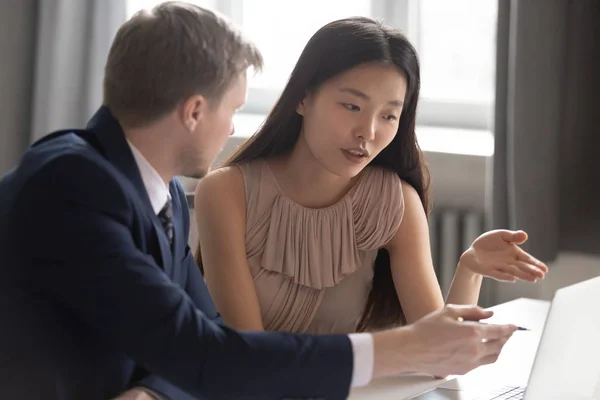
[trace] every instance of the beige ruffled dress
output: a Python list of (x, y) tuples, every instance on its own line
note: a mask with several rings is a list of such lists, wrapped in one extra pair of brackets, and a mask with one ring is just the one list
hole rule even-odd
[(374, 263), (378, 250), (391, 240), (401, 223), (404, 207), (400, 178), (393, 172), (377, 167), (367, 167), (352, 188), (340, 201), (326, 208), (315, 209), (304, 207), (293, 201), (283, 193), (268, 163), (263, 159), (239, 166), (244, 179), (247, 211), (246, 238), (246, 254), (260, 305), (263, 327), (267, 330), (322, 334), (354, 332), (364, 309), (371, 286)]

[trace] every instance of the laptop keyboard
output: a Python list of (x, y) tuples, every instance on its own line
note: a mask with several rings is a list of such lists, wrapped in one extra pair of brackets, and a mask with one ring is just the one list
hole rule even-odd
[(492, 393), (487, 393), (485, 397), (477, 397), (477, 400), (524, 400), (525, 388), (523, 387), (505, 386), (493, 391)]

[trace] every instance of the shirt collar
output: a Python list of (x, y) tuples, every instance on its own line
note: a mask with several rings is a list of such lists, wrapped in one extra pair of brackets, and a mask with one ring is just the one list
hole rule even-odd
[(138, 149), (128, 140), (127, 141), (140, 173), (154, 212), (158, 214), (164, 206), (170, 197), (169, 188), (158, 173)]

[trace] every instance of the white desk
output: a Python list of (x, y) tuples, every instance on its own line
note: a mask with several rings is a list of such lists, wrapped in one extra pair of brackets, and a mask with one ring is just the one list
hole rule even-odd
[(479, 384), (511, 384), (524, 386), (527, 382), (540, 340), (550, 303), (546, 301), (521, 298), (491, 308), (495, 314), (488, 321), (494, 323), (509, 323), (530, 328), (532, 331), (517, 331), (507, 343), (496, 363), (480, 367), (463, 376), (454, 376), (441, 380), (426, 376), (406, 376), (376, 380), (366, 387), (351, 390), (349, 400), (364, 400), (368, 399), (395, 400), (407, 399), (435, 387), (457, 388), (465, 384), (470, 384), (475, 381)]

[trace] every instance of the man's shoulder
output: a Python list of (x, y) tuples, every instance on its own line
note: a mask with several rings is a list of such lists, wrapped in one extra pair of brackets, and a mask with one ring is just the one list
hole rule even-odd
[[(48, 173), (56, 170), (65, 177), (75, 175), (85, 171), (86, 166), (98, 165), (99, 166), (103, 164), (103, 157), (100, 152), (87, 141), (75, 133), (64, 133), (60, 135), (50, 135), (40, 140), (29, 147), (23, 154), (17, 166), (10, 171), (0, 180), (6, 184), (10, 182), (11, 186), (19, 182), (23, 183), (40, 174)], [(70, 165), (74, 166), (74, 168), (65, 168)]]
[(105, 193), (112, 189), (119, 189), (120, 185), (117, 171), (94, 146), (80, 136), (74, 133), (67, 133), (62, 135), (43, 140), (31, 146), (24, 154), (18, 166), (9, 173), (0, 181), (0, 185), (6, 194), (16, 198), (26, 193), (30, 202), (43, 201), (49, 193), (57, 194), (68, 192), (78, 196)]
[(83, 166), (87, 165), (102, 164), (105, 159), (97, 147), (93, 146), (89, 141), (93, 140), (91, 135), (87, 138), (82, 137), (82, 131), (65, 132), (56, 136), (52, 135), (39, 141), (31, 146), (25, 153), (21, 162), (18, 168), (23, 168), (32, 167), (37, 169), (41, 169), (54, 163), (79, 164)]

